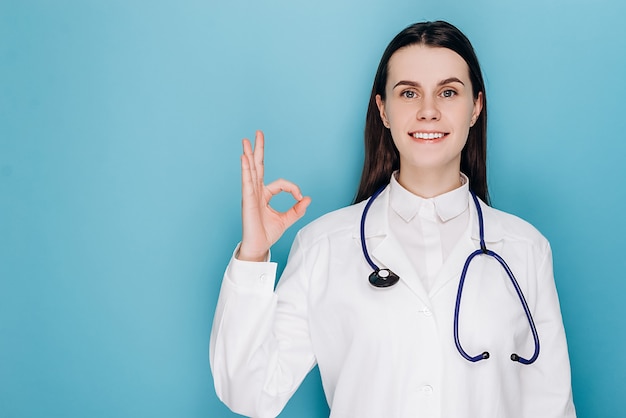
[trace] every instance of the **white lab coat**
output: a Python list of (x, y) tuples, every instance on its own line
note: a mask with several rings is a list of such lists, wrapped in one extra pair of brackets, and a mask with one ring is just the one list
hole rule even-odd
[(359, 227), (364, 202), (327, 214), (301, 230), (297, 235), (281, 280), (273, 292), (276, 263), (251, 263), (232, 259), (225, 273), (211, 334), (210, 357), (217, 396), (234, 411), (251, 417), (276, 417), (311, 368), (318, 363), (332, 418), (465, 418), (540, 418), (575, 417), (571, 389), (568, 351), (553, 277), (551, 252), (548, 241), (527, 222), (482, 204), (487, 247), (501, 255), (512, 269), (525, 295), (537, 327), (542, 350), (536, 363), (527, 366), (509, 360), (512, 352), (529, 359), (535, 349), (526, 316), (507, 275), (496, 261), (481, 255), (473, 260), (468, 273), (461, 306), (460, 335), (463, 348), (472, 356), (489, 350), (491, 358), (473, 364), (459, 356), (453, 337), (453, 316), (460, 274), (467, 256), (479, 247), (477, 213), (470, 197), (470, 226), (443, 265), (430, 291), (426, 292), (401, 244), (388, 231), (389, 187), (374, 202), (368, 213), (366, 235), (369, 253), (377, 265), (391, 269), (402, 278), (397, 285), (382, 289), (372, 287), (367, 280), (372, 270), (362, 255)]

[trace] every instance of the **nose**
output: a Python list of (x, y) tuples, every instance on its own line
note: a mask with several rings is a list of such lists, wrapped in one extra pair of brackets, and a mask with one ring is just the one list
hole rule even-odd
[(439, 120), (440, 116), (440, 113), (435, 101), (431, 98), (424, 98), (421, 103), (416, 115), (417, 119), (421, 121), (430, 121)]

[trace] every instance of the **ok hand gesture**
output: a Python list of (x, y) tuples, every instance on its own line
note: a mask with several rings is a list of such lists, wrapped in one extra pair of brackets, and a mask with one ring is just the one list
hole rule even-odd
[[(242, 215), (243, 237), (237, 258), (246, 261), (264, 261), (270, 248), (292, 224), (302, 217), (311, 201), (310, 197), (303, 197), (298, 186), (282, 178), (267, 185), (264, 184), (264, 134), (260, 131), (256, 131), (254, 151), (248, 138), (243, 140), (243, 154), (241, 158), (242, 180)], [(277, 212), (269, 204), (272, 197), (282, 192), (288, 192), (298, 201), (286, 212)]]

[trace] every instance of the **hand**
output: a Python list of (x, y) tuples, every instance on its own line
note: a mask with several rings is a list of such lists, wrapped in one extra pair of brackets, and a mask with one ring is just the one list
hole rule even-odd
[[(242, 178), (242, 215), (243, 237), (237, 258), (246, 261), (264, 261), (270, 248), (292, 224), (302, 217), (311, 201), (310, 197), (303, 197), (298, 186), (286, 180), (280, 179), (265, 186), (264, 181), (264, 134), (257, 130), (254, 151), (248, 138), (243, 140), (243, 154), (241, 158)], [(298, 201), (286, 212), (277, 212), (269, 204), (272, 197), (281, 192), (289, 193)]]

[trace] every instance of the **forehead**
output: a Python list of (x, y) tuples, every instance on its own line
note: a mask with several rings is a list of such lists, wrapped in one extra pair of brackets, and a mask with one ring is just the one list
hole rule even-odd
[(391, 57), (388, 64), (388, 82), (404, 80), (416, 81), (421, 83), (436, 82), (452, 77), (456, 77), (463, 81), (470, 81), (469, 69), (467, 64), (461, 56), (455, 52), (447, 48), (437, 47), (432, 47), (421, 45), (410, 45), (396, 51)]

